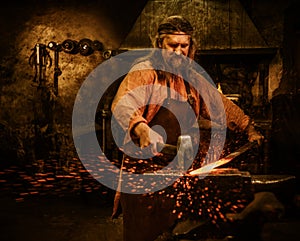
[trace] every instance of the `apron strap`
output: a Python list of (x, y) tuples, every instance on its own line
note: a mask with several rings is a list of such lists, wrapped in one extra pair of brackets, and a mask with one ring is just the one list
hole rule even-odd
[(167, 99), (169, 100), (171, 98), (170, 89), (170, 83), (168, 79), (167, 82)]
[[(187, 95), (187, 100), (190, 105), (193, 106), (194, 102), (194, 100), (191, 93), (190, 88), (190, 84), (188, 82), (184, 80), (185, 87)], [(168, 80), (167, 83), (167, 99), (170, 99), (171, 98), (170, 91), (170, 84)]]
[(185, 89), (186, 87), (187, 99), (188, 102), (192, 107), (194, 103), (194, 100), (191, 93), (190, 88), (190, 84), (186, 81), (184, 79)]

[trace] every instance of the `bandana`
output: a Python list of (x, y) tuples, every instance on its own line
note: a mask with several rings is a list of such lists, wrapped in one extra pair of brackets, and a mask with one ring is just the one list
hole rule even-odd
[(159, 35), (164, 34), (185, 35), (191, 35), (193, 31), (193, 28), (189, 21), (181, 16), (176, 16), (171, 16), (162, 21), (158, 28), (158, 33)]

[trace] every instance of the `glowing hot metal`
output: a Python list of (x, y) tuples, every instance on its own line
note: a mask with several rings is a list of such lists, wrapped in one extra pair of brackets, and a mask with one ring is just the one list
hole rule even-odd
[(210, 172), (215, 168), (223, 165), (231, 161), (240, 155), (251, 149), (253, 146), (257, 145), (257, 142), (251, 142), (244, 145), (234, 152), (231, 153), (225, 157), (215, 162), (205, 165), (200, 168), (194, 170), (189, 173), (191, 175), (199, 175), (206, 174)]

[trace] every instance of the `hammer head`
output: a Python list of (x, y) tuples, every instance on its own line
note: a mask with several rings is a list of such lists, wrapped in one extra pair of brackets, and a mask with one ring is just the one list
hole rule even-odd
[(179, 171), (186, 171), (191, 165), (194, 159), (194, 154), (193, 147), (192, 143), (191, 136), (187, 135), (180, 135), (177, 142), (177, 149), (178, 167)]
[(174, 157), (177, 153), (177, 167), (178, 171), (182, 173), (183, 172), (188, 170), (194, 160), (194, 153), (192, 141), (191, 136), (187, 135), (182, 135), (178, 137), (177, 143), (176, 147), (175, 145), (161, 143), (157, 143), (157, 150), (163, 154), (170, 155)]

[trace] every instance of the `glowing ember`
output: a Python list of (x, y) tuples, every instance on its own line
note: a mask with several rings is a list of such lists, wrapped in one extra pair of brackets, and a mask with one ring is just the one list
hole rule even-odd
[(175, 199), (173, 213), (177, 215), (180, 219), (190, 218), (189, 219), (201, 220), (205, 219), (216, 225), (217, 225), (221, 222), (226, 222), (230, 220), (226, 218), (226, 213), (237, 213), (249, 203), (252, 202), (253, 194), (250, 190), (251, 187), (244, 184), (248, 184), (246, 176), (244, 180), (240, 175), (228, 174), (229, 170), (224, 170), (223, 176), (221, 171), (215, 172), (215, 175), (208, 175), (205, 179), (200, 179), (196, 176), (192, 176), (188, 175), (181, 178), (174, 183), (173, 188), (170, 189), (170, 195), (165, 197)]

